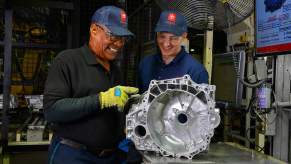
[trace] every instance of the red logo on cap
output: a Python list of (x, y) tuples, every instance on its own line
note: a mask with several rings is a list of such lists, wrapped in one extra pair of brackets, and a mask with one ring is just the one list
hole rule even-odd
[(169, 13), (168, 16), (168, 18), (167, 18), (170, 24), (176, 24), (176, 14), (174, 13)]
[(120, 15), (120, 19), (122, 24), (126, 24), (127, 15), (126, 14), (124, 11), (121, 11)]

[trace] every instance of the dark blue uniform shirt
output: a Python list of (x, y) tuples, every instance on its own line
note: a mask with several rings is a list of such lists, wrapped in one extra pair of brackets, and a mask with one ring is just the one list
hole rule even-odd
[(147, 56), (140, 62), (139, 69), (139, 81), (138, 83), (140, 91), (143, 92), (147, 90), (149, 85), (150, 81), (154, 79), (157, 80), (161, 80), (165, 79), (181, 77), (185, 75), (186, 74), (190, 75), (191, 79), (195, 82), (199, 84), (200, 83), (208, 83), (208, 74), (206, 70), (202, 64), (201, 64), (183, 49), (185, 48), (183, 46), (182, 48), (178, 55), (168, 64), (164, 64), (160, 53), (153, 55)]

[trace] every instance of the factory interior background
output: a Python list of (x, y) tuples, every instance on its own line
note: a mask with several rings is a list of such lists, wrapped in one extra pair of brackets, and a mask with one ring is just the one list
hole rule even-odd
[[(0, 155), (0, 164), (42, 164), (47, 162), (47, 152), (52, 134), (47, 122), (44, 117), (42, 104), (44, 87), (48, 71), (53, 60), (62, 50), (80, 47), (88, 42), (91, 17), (95, 10), (106, 5), (115, 5), (125, 10), (128, 16), (128, 28), (136, 35), (125, 46), (116, 60), (126, 85), (131, 86), (137, 86), (138, 70), (139, 63), (145, 56), (157, 53), (155, 26), (161, 12), (168, 7), (178, 9), (186, 16), (188, 24), (188, 38), (183, 44), (187, 52), (204, 65), (209, 74), (209, 83), (216, 86), (215, 99), (216, 106), (219, 110), (220, 122), (219, 126), (215, 128), (209, 149), (210, 153), (216, 153), (211, 151), (211, 145), (227, 144), (233, 146), (239, 154), (229, 155), (218, 147), (217, 152), (226, 153), (221, 158), (216, 154), (214, 159), (202, 158), (204, 162), (235, 163), (231, 161), (235, 158), (252, 163), (266, 162), (275, 163), (291, 163), (291, 157), (291, 82), (291, 61), (290, 48), (277, 51), (258, 48), (259, 32), (256, 4), (258, 0), (226, 0), (227, 5), (220, 0), (190, 1), (158, 0), (16, 0), (0, 0), (0, 113), (1, 140)], [(277, 20), (286, 21), (285, 28), (280, 28), (288, 38), (288, 24), (291, 1), (285, 0), (274, 6), (284, 9), (285, 14), (277, 14)], [(267, 13), (273, 14), (282, 9), (275, 9)], [(252, 152), (258, 155), (258, 159), (252, 159)], [(194, 158), (195, 163), (199, 163), (199, 157)], [(263, 97), (259, 95), (263, 89), (265, 91)], [(264, 4), (268, 4), (268, 0), (264, 0)], [(260, 102), (260, 98), (264, 98), (264, 102)], [(261, 103), (266, 103), (263, 107)]]

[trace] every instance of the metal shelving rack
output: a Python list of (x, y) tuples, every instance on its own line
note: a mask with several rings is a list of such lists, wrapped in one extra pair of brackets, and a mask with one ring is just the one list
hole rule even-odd
[[(33, 143), (25, 142), (27, 143), (19, 142), (8, 142), (8, 138), (9, 124), (10, 121), (8, 117), (8, 113), (10, 108), (10, 98), (12, 79), (11, 81), (12, 67), (12, 49), (15, 48), (43, 49), (58, 49), (68, 47), (66, 48), (71, 48), (76, 41), (73, 43), (72, 41), (78, 33), (73, 35), (72, 30), (79, 30), (79, 24), (78, 19), (72, 19), (70, 24), (68, 25), (67, 30), (68, 34), (66, 40), (67, 38), (67, 45), (49, 44), (28, 43), (20, 42), (13, 42), (13, 13), (14, 7), (43, 7), (48, 8), (69, 10), (70, 11), (74, 9), (74, 2), (49, 1), (41, 1), (35, 0), (27, 2), (26, 1), (8, 0), (4, 1), (4, 2), (0, 0), (0, 4), (3, 6), (4, 22), (4, 40), (0, 42), (0, 46), (4, 48), (4, 64), (3, 88), (3, 108), (1, 112), (1, 128), (0, 157), (2, 153), (3, 163), (9, 163), (9, 156), (7, 153), (8, 147), (13, 147), (17, 146), (30, 145), (32, 146), (37, 145), (48, 145), (49, 143), (48, 141)], [(79, 15), (79, 13), (73, 13), (72, 15), (76, 14)], [(79, 0), (75, 0), (76, 2)]]

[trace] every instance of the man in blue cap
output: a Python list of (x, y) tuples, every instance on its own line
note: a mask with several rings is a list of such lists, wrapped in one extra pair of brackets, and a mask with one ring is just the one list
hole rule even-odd
[(197, 83), (208, 83), (208, 74), (206, 70), (202, 64), (201, 64), (185, 51), (184, 47), (180, 45), (187, 36), (187, 25), (186, 20), (182, 14), (176, 11), (172, 10), (167, 10), (162, 12), (159, 19), (155, 29), (156, 35), (156, 41), (160, 51), (156, 54), (147, 56), (140, 62), (139, 69), (139, 80), (138, 82), (140, 91), (143, 92), (147, 90), (149, 86), (150, 81), (154, 79), (156, 80), (160, 80), (172, 78), (181, 77), (186, 74), (190, 75), (193, 81)]
[(49, 150), (49, 164), (76, 164), (99, 163), (113, 164), (118, 163), (116, 149), (119, 142), (123, 137), (124, 128), (123, 126), (124, 116), (122, 112), (129, 95), (137, 93), (138, 89), (133, 87), (119, 86), (121, 79), (119, 70), (113, 62), (123, 47), (128, 37), (134, 36), (127, 28), (127, 16), (123, 9), (112, 6), (106, 6), (97, 10), (92, 17), (89, 34), (90, 34), (89, 42), (80, 48), (74, 49), (66, 50), (58, 54), (50, 68), (45, 86), (44, 97), (44, 105), (45, 117), (50, 124), (53, 131), (53, 136)]

